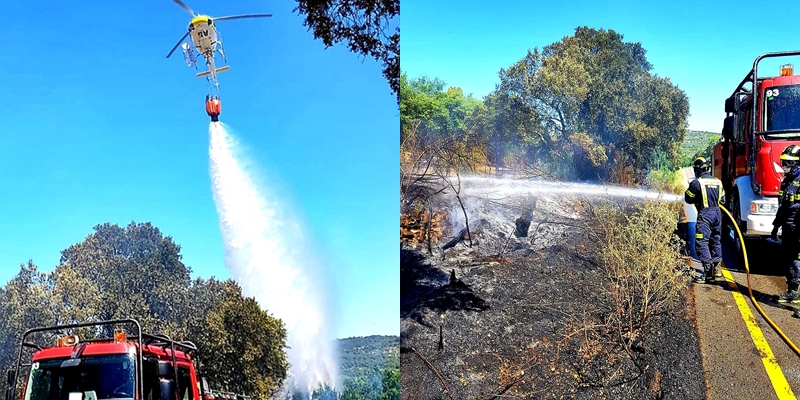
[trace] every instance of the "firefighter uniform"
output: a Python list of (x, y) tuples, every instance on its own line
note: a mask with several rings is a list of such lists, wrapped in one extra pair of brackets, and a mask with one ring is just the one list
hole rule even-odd
[(782, 227), (781, 244), (782, 261), (788, 267), (787, 276), (788, 291), (779, 297), (779, 302), (798, 302), (797, 290), (800, 283), (800, 230), (797, 226), (797, 214), (800, 209), (800, 166), (794, 165), (785, 175), (780, 187), (779, 198), (779, 205), (774, 222), (773, 238), (777, 235), (777, 229)]
[[(697, 212), (696, 230), (695, 241), (695, 248), (698, 258), (703, 265), (704, 275), (694, 279), (699, 283), (707, 282), (713, 283), (717, 274), (722, 255), (721, 248), (721, 228), (722, 220), (719, 205), (724, 195), (724, 190), (721, 181), (711, 175), (709, 171), (703, 170), (690, 184), (684, 195), (686, 203), (695, 205)], [(707, 165), (705, 159), (698, 159), (695, 164)], [(696, 175), (698, 171), (696, 167)]]

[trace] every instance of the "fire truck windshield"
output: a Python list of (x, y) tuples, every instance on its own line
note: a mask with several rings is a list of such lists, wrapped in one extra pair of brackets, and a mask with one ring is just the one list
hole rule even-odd
[(764, 98), (765, 112), (767, 124), (766, 131), (777, 131), (800, 130), (800, 85), (788, 85), (786, 86), (776, 86), (768, 88), (764, 91)]
[(45, 360), (33, 363), (25, 392), (24, 400), (72, 400), (129, 399), (134, 398), (135, 376), (135, 359), (133, 355), (125, 354), (84, 356), (78, 365), (61, 367), (65, 359)]

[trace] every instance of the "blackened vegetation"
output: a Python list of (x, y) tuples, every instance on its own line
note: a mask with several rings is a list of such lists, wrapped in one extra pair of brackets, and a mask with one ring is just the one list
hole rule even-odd
[(449, 275), (436, 268), (432, 267), (417, 251), (401, 250), (401, 318), (411, 318), (424, 325), (433, 326), (422, 319), (424, 310), (431, 310), (440, 312), (462, 310), (482, 311), (488, 308), (488, 304), (474, 293), (470, 287), (455, 277), (455, 270), (451, 270)]
[(448, 274), (428, 264), (420, 253), (401, 249), (401, 318), (412, 318), (421, 324), (431, 326), (422, 319), (424, 310), (428, 310), (440, 312), (461, 310), (482, 311), (489, 308), (488, 304), (474, 293), (469, 286), (455, 277), (455, 269)]
[[(528, 236), (515, 235), (522, 209), (511, 208), (500, 217), (488, 217), (480, 234), (473, 234), (474, 247), (459, 245), (443, 250), (441, 244), (430, 257), (422, 244), (403, 243), (401, 253), (401, 386), (402, 399), (486, 399), (516, 396), (523, 398), (635, 399), (705, 398), (705, 389), (691, 297), (686, 290), (688, 279), (681, 271), (677, 243), (671, 239), (674, 228), (661, 232), (672, 223), (673, 210), (662, 204), (601, 207), (567, 196), (555, 202), (550, 198), (532, 211)], [(473, 215), (478, 221), (485, 215)]]
[(515, 229), (514, 234), (518, 237), (527, 237), (529, 228), (531, 223), (532, 215), (531, 211), (527, 211), (515, 221)]

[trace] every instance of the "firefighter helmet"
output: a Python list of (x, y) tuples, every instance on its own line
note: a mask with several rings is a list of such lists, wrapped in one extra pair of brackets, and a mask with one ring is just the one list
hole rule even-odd
[(709, 161), (706, 158), (702, 157), (698, 157), (694, 162), (692, 167), (696, 170), (703, 171), (710, 171), (711, 165)]
[(786, 147), (781, 154), (780, 157), (781, 160), (787, 160), (796, 161), (800, 160), (800, 146), (793, 144)]
[(800, 160), (800, 146), (792, 144), (786, 147), (783, 151), (780, 156), (780, 162), (784, 173), (788, 174), (795, 165), (797, 165)]

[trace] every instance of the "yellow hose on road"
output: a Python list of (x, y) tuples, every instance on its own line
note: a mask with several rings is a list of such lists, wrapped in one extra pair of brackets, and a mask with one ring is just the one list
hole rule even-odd
[(753, 304), (760, 314), (767, 322), (798, 356), (800, 356), (800, 350), (766, 314), (755, 299), (753, 295), (750, 283), (749, 265), (743, 236), (735, 220), (729, 211), (724, 206), (720, 205), (720, 208), (729, 216), (738, 235), (742, 248), (747, 280), (747, 286), (750, 298)]

